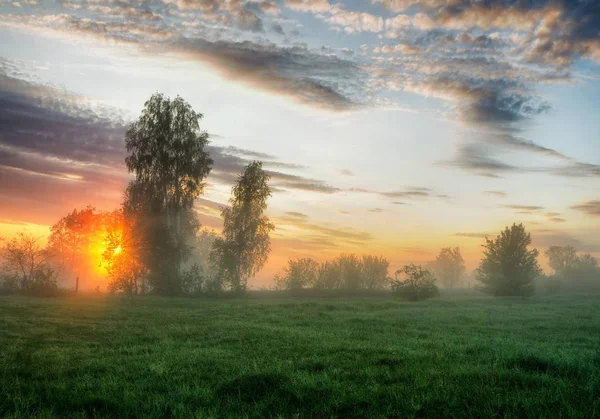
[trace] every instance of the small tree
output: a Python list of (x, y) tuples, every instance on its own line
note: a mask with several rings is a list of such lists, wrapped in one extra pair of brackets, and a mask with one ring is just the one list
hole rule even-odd
[(568, 268), (572, 266), (577, 259), (577, 256), (575, 248), (568, 246), (563, 247), (559, 246), (551, 246), (550, 248), (546, 249), (545, 254), (548, 259), (550, 267), (551, 267), (556, 275), (560, 275)]
[[(436, 279), (430, 271), (414, 264), (409, 264), (396, 271), (396, 279), (390, 281), (393, 294), (410, 301), (418, 301), (434, 297), (439, 295), (439, 290), (435, 283)], [(405, 274), (406, 279), (402, 280), (397, 280), (398, 274)]]
[(388, 275), (389, 261), (383, 257), (380, 257), (368, 255), (362, 255), (362, 268), (363, 286), (367, 289), (381, 289), (385, 288), (388, 282)]
[(265, 263), (270, 252), (270, 241), (269, 234), (274, 228), (268, 217), (263, 214), (267, 207), (267, 199), (272, 195), (268, 183), (269, 177), (262, 168), (262, 162), (254, 161), (245, 167), (243, 173), (239, 176), (237, 184), (232, 188), (231, 207), (225, 207), (220, 210), (224, 221), (222, 237), (217, 238), (213, 245), (212, 258), (218, 269), (218, 274), (223, 283), (227, 283), (234, 292), (245, 292), (247, 285), (247, 280), (258, 272)]
[(484, 256), (477, 271), (477, 279), (481, 284), (478, 288), (484, 292), (496, 296), (531, 296), (534, 291), (534, 279), (542, 273), (537, 261), (538, 252), (536, 249), (530, 250), (526, 249), (531, 243), (530, 234), (525, 232), (523, 224), (513, 224), (511, 228), (506, 227), (495, 240), (486, 238)]
[(442, 248), (433, 265), (433, 269), (437, 278), (439, 278), (441, 283), (448, 288), (453, 288), (462, 278), (466, 270), (464, 260), (458, 247), (452, 248)]
[(297, 290), (313, 286), (316, 282), (319, 265), (315, 260), (308, 258), (301, 258), (296, 260), (288, 259), (288, 265), (283, 270), (282, 274), (275, 276), (275, 282), (278, 288), (286, 290)]
[(37, 237), (26, 231), (17, 232), (16, 236), (9, 240), (4, 240), (4, 246), (0, 251), (0, 258), (3, 262), (3, 269), (8, 276), (19, 277), (19, 282), (18, 286), (22, 290), (28, 290), (33, 284), (37, 273), (48, 269), (49, 252), (40, 244), (41, 237)]

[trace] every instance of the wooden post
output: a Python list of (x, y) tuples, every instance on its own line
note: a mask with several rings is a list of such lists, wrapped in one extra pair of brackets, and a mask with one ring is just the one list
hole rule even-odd
[(78, 291), (79, 279), (78, 275), (76, 279), (75, 292), (77, 293)]

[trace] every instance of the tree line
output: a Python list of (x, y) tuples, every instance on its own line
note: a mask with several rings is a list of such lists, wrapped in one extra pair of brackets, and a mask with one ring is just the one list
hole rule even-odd
[[(72, 211), (52, 226), (47, 247), (40, 246), (40, 239), (24, 231), (2, 245), (0, 256), (3, 262), (0, 287), (32, 292), (56, 291), (58, 276), (74, 277), (76, 291), (80, 276), (102, 264), (110, 279), (108, 290), (130, 294), (187, 295), (213, 294), (225, 291), (240, 293), (246, 292), (248, 281), (266, 264), (270, 250), (270, 233), (275, 227), (265, 214), (271, 191), (269, 179), (260, 161), (254, 161), (244, 167), (231, 191), (229, 205), (221, 208), (223, 227), (221, 235), (202, 229), (193, 205), (203, 192), (214, 162), (206, 149), (210, 136), (199, 128), (203, 115), (194, 111), (180, 96), (173, 99), (155, 93), (145, 104), (139, 119), (131, 124), (125, 135), (127, 170), (135, 176), (124, 192), (121, 207), (111, 212), (98, 212), (92, 207)], [(343, 254), (330, 261), (318, 262), (310, 258), (292, 259), (274, 279), (277, 289), (296, 290), (309, 288), (327, 290), (389, 290), (402, 297), (415, 301), (438, 295), (437, 282), (450, 289), (459, 285), (465, 276), (465, 264), (459, 248), (443, 248), (436, 259), (422, 266), (411, 264), (396, 270), (392, 279), (389, 275), (389, 261), (380, 256)], [(495, 239), (486, 238), (483, 257), (475, 273), (478, 289), (494, 296), (532, 295), (538, 282), (545, 291), (600, 289), (600, 273), (597, 260), (590, 255), (578, 255), (572, 247), (551, 247), (545, 252), (554, 273), (546, 278), (537, 263), (538, 250), (529, 248), (532, 239), (521, 223), (504, 229)], [(95, 251), (97, 258), (89, 258)]]

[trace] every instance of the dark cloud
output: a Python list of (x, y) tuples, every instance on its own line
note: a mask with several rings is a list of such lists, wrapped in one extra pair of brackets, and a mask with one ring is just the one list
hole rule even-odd
[(355, 63), (334, 56), (318, 54), (301, 47), (281, 47), (274, 44), (259, 44), (247, 41), (242, 42), (222, 41), (213, 42), (203, 39), (181, 38), (169, 45), (168, 49), (191, 59), (198, 60), (213, 67), (228, 77), (273, 93), (289, 96), (305, 104), (335, 110), (350, 110), (360, 106), (360, 98), (356, 97), (362, 89), (361, 85), (362, 71)]
[(589, 200), (579, 204), (571, 206), (570, 208), (573, 209), (584, 212), (588, 215), (595, 216), (600, 216), (600, 200)]
[(383, 212), (383, 209), (381, 208), (371, 208), (373, 209), (369, 209), (368, 212), (375, 213), (379, 213)]
[(474, 172), (480, 175), (490, 177), (499, 177), (496, 173), (513, 172), (518, 172), (522, 170), (519, 167), (498, 161), (492, 157), (489, 148), (479, 144), (464, 144), (459, 147), (457, 155), (453, 160), (446, 162), (442, 162), (441, 165), (456, 167)]

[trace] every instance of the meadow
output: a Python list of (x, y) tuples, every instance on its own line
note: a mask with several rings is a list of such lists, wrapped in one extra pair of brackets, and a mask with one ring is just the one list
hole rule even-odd
[(591, 418), (600, 416), (600, 295), (523, 298), (491, 298), (474, 295), (446, 295), (420, 303), (401, 302), (391, 297), (322, 298), (171, 299), (155, 297), (71, 297), (47, 299), (0, 295), (0, 418), (65, 417), (319, 417), (536, 417)]

